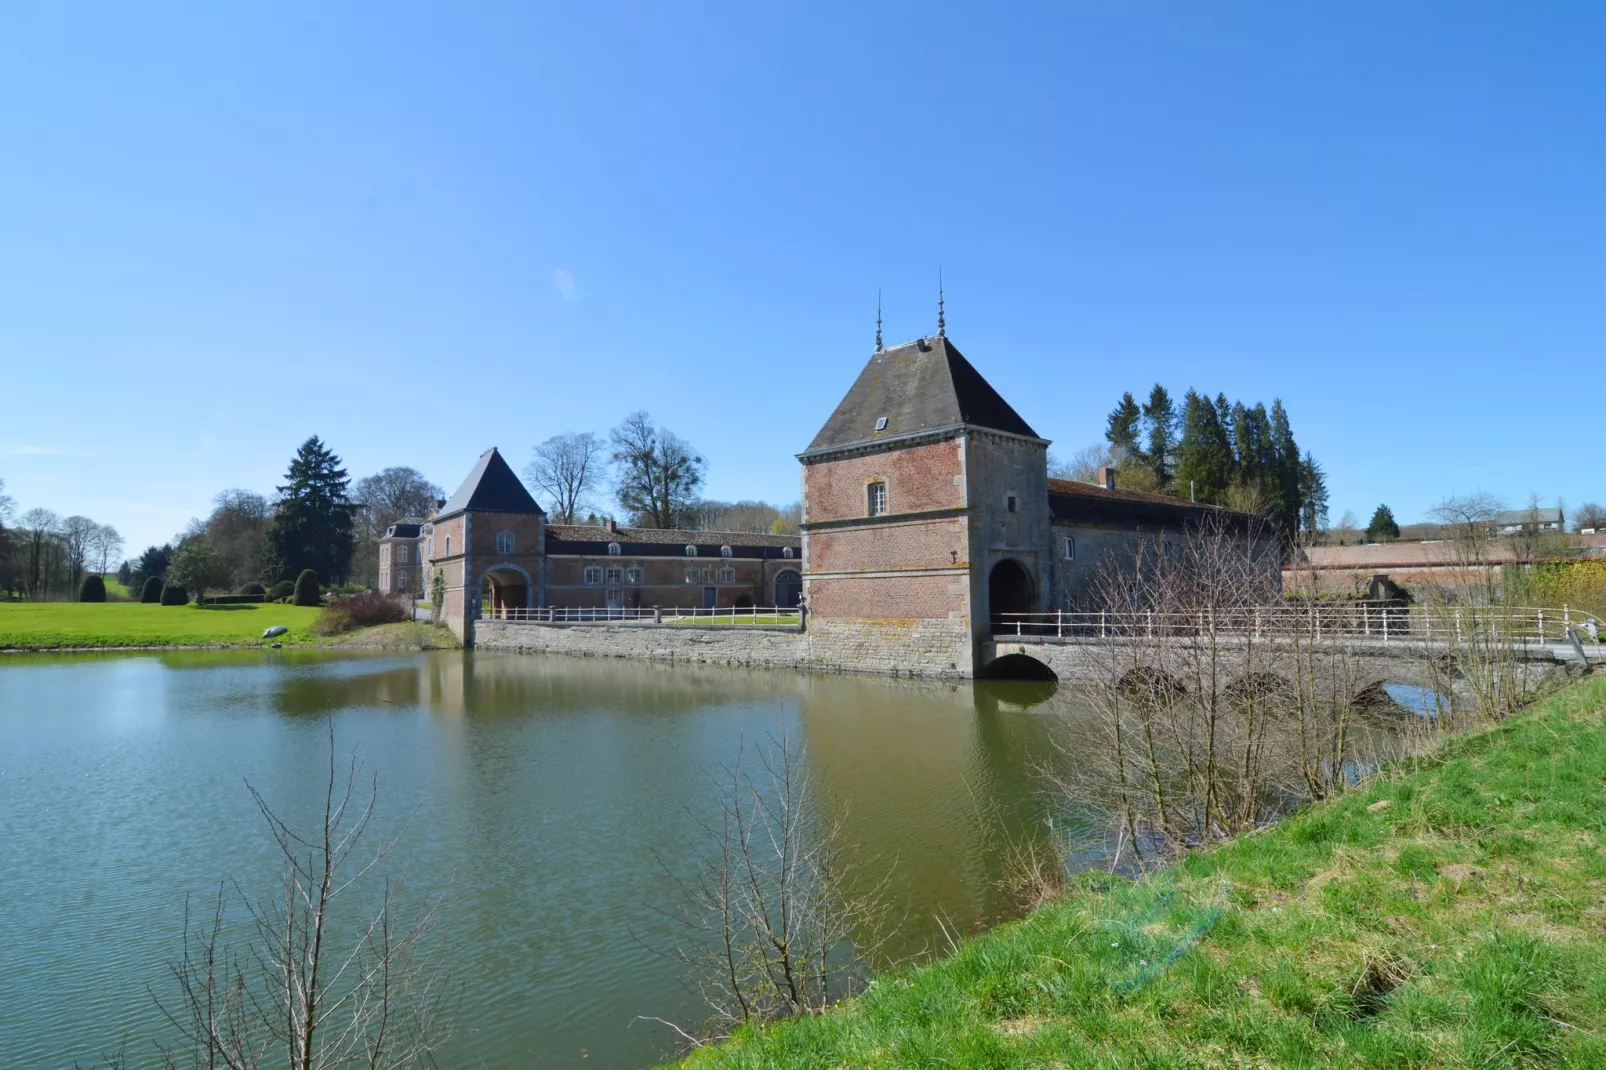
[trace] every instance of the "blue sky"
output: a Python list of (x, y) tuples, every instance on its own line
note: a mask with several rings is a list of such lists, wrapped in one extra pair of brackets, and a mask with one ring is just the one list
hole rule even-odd
[(949, 336), (1061, 453), (1095, 441), (1120, 391), (1193, 387), (1288, 405), (1296, 435), (1328, 468), (1334, 518), (1387, 502), (1404, 522), (1452, 492), (1606, 500), (1597, 447), (1606, 302), (1605, 7), (1588, 3), (861, 5), (253, 4), (13, 5), (0, 18), (0, 471), (17, 502), (115, 523), (135, 547), (170, 536), (228, 485), (271, 490), (299, 440), (320, 433), (359, 476), (396, 463), (418, 467), (449, 491), (492, 443), (522, 467), (535, 443), (567, 428), (605, 430), (639, 407), (692, 441), (709, 460), (709, 495), (795, 500), (802, 450), (870, 353), (879, 286), (890, 342), (932, 332), (938, 265), (946, 275)]

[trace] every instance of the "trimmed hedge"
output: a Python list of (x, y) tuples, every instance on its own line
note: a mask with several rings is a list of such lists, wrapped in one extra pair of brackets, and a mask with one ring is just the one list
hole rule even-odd
[(269, 587), (266, 593), (269, 598), (275, 601), (281, 601), (291, 596), (295, 587), (294, 581), (282, 580)]
[(206, 597), (197, 604), (210, 605), (256, 604), (266, 602), (264, 594), (236, 594)]
[(267, 592), (263, 584), (259, 582), (253, 581), (240, 586), (238, 593), (242, 595), (254, 595), (265, 596)]
[(162, 579), (158, 576), (153, 575), (146, 578), (142, 587), (139, 601), (143, 604), (156, 604), (160, 602), (164, 585)]
[(162, 588), (160, 599), (160, 604), (164, 606), (177, 606), (186, 605), (188, 601), (187, 591), (181, 586), (169, 583)]
[(87, 602), (104, 603), (107, 599), (105, 585), (103, 577), (97, 574), (89, 574), (84, 577), (80, 587), (78, 601)]
[(300, 606), (318, 606), (320, 602), (320, 596), (317, 573), (310, 569), (305, 569), (300, 574), (295, 582), (293, 596), (293, 604)]

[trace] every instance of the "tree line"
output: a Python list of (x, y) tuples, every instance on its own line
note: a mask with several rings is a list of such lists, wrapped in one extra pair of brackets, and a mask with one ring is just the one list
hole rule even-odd
[(1298, 448), (1286, 410), (1278, 398), (1269, 409), (1262, 403), (1230, 402), (1223, 392), (1214, 397), (1190, 388), (1184, 395), (1180, 411), (1164, 386), (1156, 383), (1142, 404), (1127, 391), (1107, 417), (1105, 442), (1085, 448), (1067, 462), (1053, 462), (1051, 475), (1094, 482), (1097, 467), (1113, 466), (1119, 487), (1160, 493), (1255, 514), (1266, 518), (1284, 538), (1292, 539), (1324, 529), (1328, 518), (1328, 494), (1323, 470), (1310, 451)]
[(534, 448), (532, 459), (523, 472), (526, 481), (544, 501), (553, 523), (592, 523), (610, 516), (609, 505), (616, 505), (627, 526), (672, 529), (795, 533), (801, 520), (801, 504), (779, 507), (756, 501), (722, 502), (701, 497), (707, 463), (689, 442), (653, 421), (646, 411), (637, 411), (603, 437), (593, 432), (567, 432), (551, 437)]
[(124, 540), (114, 527), (81, 515), (62, 517), (48, 508), (35, 507), (18, 514), (14, 498), (4, 493), (5, 483), (0, 478), (0, 596), (37, 601), (75, 597), (87, 575), (101, 575), (122, 556)]

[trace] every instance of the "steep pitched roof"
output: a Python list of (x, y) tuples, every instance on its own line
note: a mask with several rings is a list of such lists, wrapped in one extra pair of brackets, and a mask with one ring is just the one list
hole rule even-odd
[(468, 476), (448, 500), (435, 519), (440, 520), (468, 510), (531, 514), (545, 514), (496, 448), (492, 447), (481, 455)]
[[(853, 385), (802, 456), (940, 428), (973, 426), (1034, 438), (1040, 437), (946, 338), (936, 335), (874, 353)], [(875, 425), (885, 416), (885, 427), (878, 431)]]

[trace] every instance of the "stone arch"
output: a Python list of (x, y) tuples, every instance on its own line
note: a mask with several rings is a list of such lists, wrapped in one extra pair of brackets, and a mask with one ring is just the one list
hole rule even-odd
[(800, 573), (793, 569), (783, 569), (774, 577), (774, 593), (775, 605), (780, 608), (795, 608), (801, 599), (802, 585)]
[(1002, 679), (1053, 682), (1058, 681), (1058, 676), (1050, 666), (1034, 657), (1023, 653), (1010, 653), (997, 658), (983, 667), (979, 675), (982, 679)]
[(1019, 614), (1031, 613), (1036, 609), (1034, 586), (1030, 573), (1020, 562), (1012, 558), (1004, 558), (996, 563), (988, 575), (988, 611), (993, 628), (1011, 627), (1020, 622)]
[(530, 575), (523, 567), (510, 563), (497, 563), (482, 570), (479, 581), (480, 615), (491, 619), (504, 618), (509, 609), (526, 609), (534, 606), (535, 585)]

